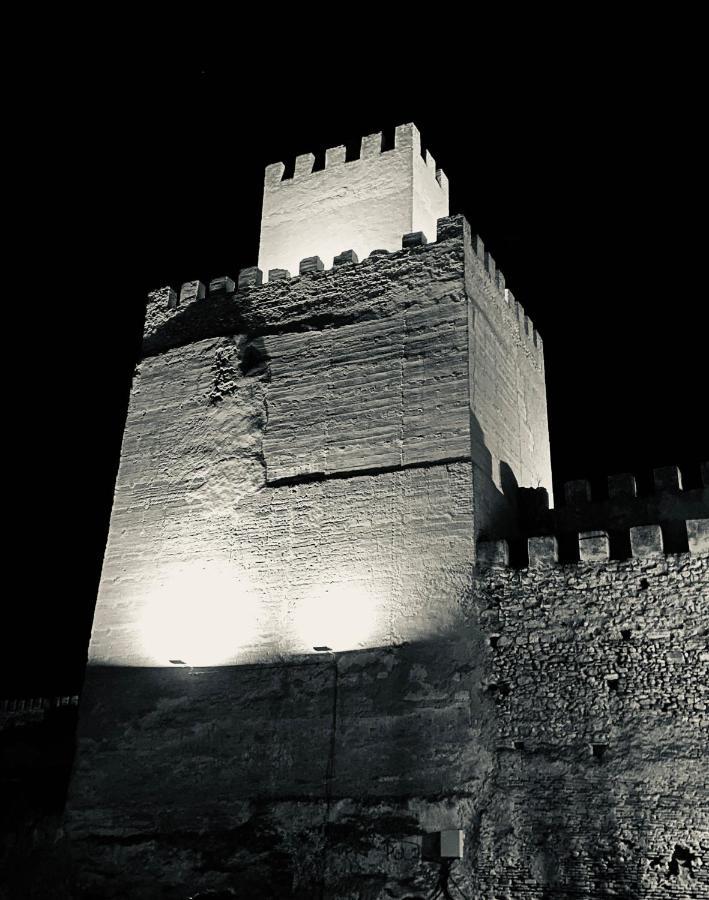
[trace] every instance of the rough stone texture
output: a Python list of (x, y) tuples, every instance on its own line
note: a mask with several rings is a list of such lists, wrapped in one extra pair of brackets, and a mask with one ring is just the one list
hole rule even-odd
[(345, 162), (344, 147), (326, 151), (326, 167), (313, 173), (314, 155), (305, 154), (297, 158), (293, 178), (283, 180), (284, 164), (276, 163), (266, 168), (258, 266), (265, 272), (275, 268), (284, 268), (296, 273), (301, 259), (318, 255), (329, 269), (335, 256), (351, 248), (361, 260), (375, 248), (400, 249), (403, 234), (420, 230), (434, 239), (437, 219), (448, 215), (448, 186), (445, 177), (437, 177), (435, 162), (429, 153), (424, 161), (421, 155), (421, 138), (415, 126), (411, 124), (397, 127), (394, 148), (382, 153), (382, 134), (363, 137), (361, 159)]
[(607, 533), (602, 531), (596, 531), (592, 532), (585, 532), (580, 535), (579, 544), (579, 553), (581, 561), (587, 562), (602, 561), (609, 559), (609, 542)]
[(298, 333), (264, 339), (264, 351), (268, 357), (271, 379), (266, 398), (269, 415), (264, 447), (268, 481), (314, 472), (343, 472), (448, 459), (470, 458), (467, 338), (467, 311), (464, 297), (453, 295), (426, 309), (410, 310), (382, 321), (369, 321), (319, 332)]
[(183, 284), (180, 290), (179, 301), (180, 299), (180, 304), (183, 304), (203, 299), (206, 293), (206, 289), (204, 284), (198, 280), (194, 280)]
[(529, 539), (529, 545), (528, 552), (530, 567), (544, 567), (556, 564), (559, 558), (557, 539), (552, 536), (542, 536)]
[(677, 492), (682, 490), (682, 479), (680, 469), (676, 466), (667, 466), (653, 469), (653, 480), (655, 485), (658, 490), (668, 492)]
[(630, 540), (633, 556), (644, 557), (663, 554), (663, 541), (661, 529), (659, 525), (653, 525), (651, 526), (637, 526), (630, 529)]
[(465, 829), (466, 856), (453, 872), (465, 895), (485, 898), (685, 897), (707, 891), (701, 856), (707, 852), (702, 732), (706, 727), (706, 637), (699, 620), (707, 582), (707, 556), (689, 555), (558, 566), (556, 539), (543, 534), (532, 548), (528, 571), (507, 569), (507, 547), (501, 543), (478, 559), (495, 567), (474, 577), (474, 535), (513, 525), (516, 487), (550, 486), (542, 342), (482, 245), (460, 218), (440, 221), (436, 242), (264, 285), (242, 279), (237, 293), (194, 294), (176, 306), (167, 290), (152, 293), (146, 316), (144, 356), (134, 379), (80, 713), (79, 747), (66, 822), (77, 867), (75, 898), (328, 898), (332, 900), (418, 900), (435, 892), (439, 866), (425, 860), (427, 836), (442, 829)]
[(420, 863), (421, 831), (453, 827), (471, 810), (492, 760), (480, 737), (475, 657), (482, 655), (470, 628), (468, 640), (314, 657), (287, 665), (186, 670), (90, 669), (83, 700), (81, 748), (72, 799), (70, 829), (85, 893), (93, 896), (147, 898), (157, 897), (178, 898), (232, 888), (235, 897), (317, 897), (324, 881), (327, 897), (379, 897), (388, 884), (402, 898), (432, 882), (432, 870)]
[(707, 896), (709, 885), (704, 859), (709, 848), (706, 742), (708, 653), (704, 631), (709, 558), (680, 555), (519, 571), (499, 568), (479, 573), (472, 592), (463, 592), (463, 621), (457, 639), (291, 660), (289, 664), (170, 670), (90, 667), (82, 704), (81, 743), (68, 823), (85, 896), (147, 898), (199, 896), (222, 890), (243, 897), (355, 898), (412, 898), (433, 892), (437, 867), (421, 859), (425, 834), (458, 826), (467, 832), (465, 857), (453, 872), (465, 895), (481, 898), (682, 898)]
[(706, 751), (709, 652), (706, 635), (706, 607), (709, 579), (709, 559), (685, 554), (598, 564), (583, 564), (520, 571), (495, 569), (481, 575), (475, 585), (483, 629), (495, 637), (487, 677), (495, 698), (497, 754), (494, 792), (480, 825), (480, 845), (471, 897), (595, 897), (684, 898), (709, 896), (709, 871), (705, 865), (709, 844), (709, 768)]

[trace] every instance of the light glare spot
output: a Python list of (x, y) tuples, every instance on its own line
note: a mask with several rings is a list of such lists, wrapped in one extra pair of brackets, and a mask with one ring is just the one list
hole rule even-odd
[(293, 614), (294, 628), (297, 640), (305, 648), (324, 646), (340, 651), (360, 648), (373, 643), (377, 631), (379, 604), (373, 595), (360, 584), (353, 582), (342, 582), (316, 587), (310, 596), (299, 600)]
[(157, 665), (169, 665), (171, 660), (182, 660), (189, 666), (223, 665), (236, 662), (238, 650), (254, 641), (258, 628), (258, 603), (248, 581), (228, 563), (201, 562), (176, 567), (161, 579), (149, 596), (141, 625), (144, 649)]

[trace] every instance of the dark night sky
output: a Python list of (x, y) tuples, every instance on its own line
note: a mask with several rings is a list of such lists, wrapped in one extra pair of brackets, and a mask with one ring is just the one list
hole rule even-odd
[[(451, 211), (462, 212), (481, 236), (545, 340), (554, 481), (621, 471), (648, 472), (653, 465), (679, 463), (687, 467), (709, 456), (705, 409), (707, 340), (705, 148), (698, 62), (689, 27), (637, 23), (625, 31), (599, 23), (569, 23), (565, 39), (528, 40), (522, 23), (516, 38), (469, 25), (459, 41), (454, 24), (431, 12), (430, 28), (394, 38), (377, 26), (354, 33), (342, 22), (329, 40), (312, 38), (271, 37), (250, 53), (248, 28), (227, 41), (204, 37), (155, 49), (149, 59), (129, 47), (103, 61), (100, 50), (17, 76), (11, 86), (16, 102), (9, 266), (13, 282), (8, 341), (14, 351), (6, 398), (11, 468), (6, 468), (7, 522), (16, 540), (9, 561), (14, 586), (5, 604), (2, 695), (72, 691), (78, 687), (105, 539), (131, 375), (138, 353), (144, 295), (157, 286), (230, 274), (256, 262), (263, 168), (267, 163), (342, 143), (412, 120), (451, 182)], [(424, 46), (435, 39), (442, 49), (429, 55)]]

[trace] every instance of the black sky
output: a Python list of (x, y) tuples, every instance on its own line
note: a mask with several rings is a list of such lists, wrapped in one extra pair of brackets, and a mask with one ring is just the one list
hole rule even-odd
[(288, 21), (153, 46), (148, 54), (126, 44), (103, 59), (101, 44), (49, 66), (25, 65), (8, 83), (17, 115), (11, 131), (9, 286), (7, 345), (13, 360), (5, 391), (11, 466), (7, 467), (8, 523), (17, 542), (11, 551), (1, 694), (52, 693), (78, 688), (105, 539), (132, 370), (138, 356), (144, 295), (154, 287), (229, 274), (256, 263), (263, 166), (412, 120), (451, 181), (451, 211), (464, 213), (484, 241), (545, 340), (554, 482), (627, 470), (645, 477), (653, 465), (681, 463), (691, 481), (694, 463), (709, 456), (705, 409), (707, 352), (705, 139), (700, 65), (690, 22), (537, 21), (541, 40), (521, 25), (513, 36), (472, 17), (457, 23), (432, 10), (418, 33), (385, 32), (373, 12), (363, 28), (338, 20), (323, 37), (304, 26), (295, 37)]

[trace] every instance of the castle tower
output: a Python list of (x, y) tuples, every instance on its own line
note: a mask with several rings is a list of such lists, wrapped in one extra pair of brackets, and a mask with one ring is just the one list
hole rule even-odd
[[(515, 487), (551, 487), (542, 342), (533, 324), (509, 291), (493, 259), (462, 217), (448, 217), (445, 179), (421, 155), (414, 127), (397, 128), (397, 147), (382, 153), (376, 139), (364, 139), (362, 160), (347, 162), (333, 150), (324, 172), (309, 172), (309, 158), (301, 157), (291, 184), (280, 180), (281, 166), (267, 168), (260, 263), (273, 277), (264, 284), (262, 270), (152, 292), (147, 306), (142, 359), (135, 373), (81, 703), (79, 748), (67, 820), (84, 896), (184, 897), (240, 886), (236, 896), (313, 898), (323, 884), (342, 885), (325, 896), (347, 896), (345, 882), (367, 877), (367, 866), (393, 866), (392, 840), (402, 885), (420, 862), (421, 832), (473, 827), (476, 791), (491, 778), (494, 741), (492, 694), (482, 692), (489, 641), (472, 609), (476, 535), (499, 537), (513, 531)], [(332, 834), (339, 824), (374, 836), (357, 858)]]
[(382, 152), (382, 133), (362, 137), (360, 158), (346, 162), (346, 147), (340, 146), (326, 150), (324, 170), (313, 172), (315, 157), (310, 153), (296, 157), (293, 178), (284, 179), (285, 166), (280, 162), (266, 167), (258, 265), (267, 278), (271, 270), (285, 270), (297, 275), (301, 260), (318, 255), (327, 269), (331, 267), (335, 256), (344, 250), (353, 250), (360, 260), (376, 249), (400, 250), (402, 234), (421, 231), (431, 240), (435, 240), (437, 219), (448, 215), (448, 181), (429, 152), (423, 156), (419, 132), (413, 124), (396, 127), (394, 148)]

